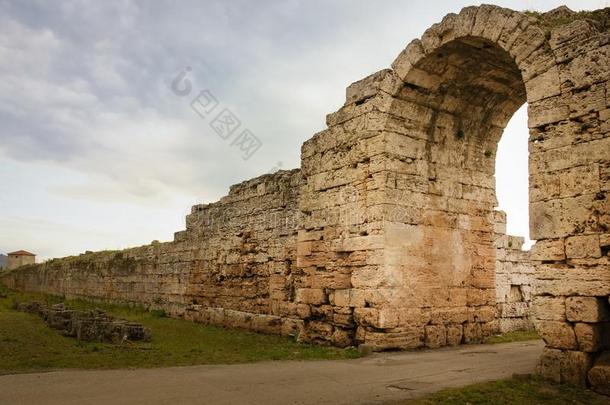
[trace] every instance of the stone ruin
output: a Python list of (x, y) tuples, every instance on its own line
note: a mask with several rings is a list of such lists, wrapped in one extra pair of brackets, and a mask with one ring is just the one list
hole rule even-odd
[(496, 259), (495, 284), (496, 300), (496, 316), (499, 332), (504, 333), (519, 330), (530, 330), (534, 328), (530, 314), (532, 302), (532, 286), (534, 267), (529, 259), (529, 251), (522, 250), (524, 238), (506, 234), (506, 214), (501, 211), (494, 211), (494, 215)]
[[(300, 341), (346, 346), (364, 344), (377, 350), (429, 348), (481, 341), (493, 333), (534, 325), (546, 343), (538, 373), (555, 380), (586, 385), (589, 373), (593, 386), (608, 385), (610, 364), (604, 363), (610, 346), (608, 322), (610, 286), (610, 33), (608, 29), (609, 9), (577, 13), (563, 7), (544, 14), (525, 13), (488, 5), (464, 8), (459, 14), (449, 14), (406, 47), (389, 67), (348, 86), (344, 106), (327, 116), (327, 128), (302, 144), (300, 169), (266, 175), (235, 185), (219, 202), (194, 206), (186, 221), (186, 230), (176, 233), (173, 241), (116, 252), (92, 253), (20, 268), (1, 277), (6, 284), (18, 289), (127, 302), (142, 303), (191, 320), (298, 337)], [(526, 101), (528, 105), (530, 194), (530, 237), (537, 242), (528, 254), (520, 251), (521, 240), (505, 234), (504, 215), (496, 210), (494, 167), (497, 144), (509, 119)]]
[(61, 331), (63, 335), (75, 338), (80, 341), (88, 341), (121, 344), (127, 342), (151, 340), (151, 331), (140, 324), (113, 317), (98, 309), (85, 311), (70, 310), (65, 308), (64, 304), (58, 304), (48, 307), (35, 301), (27, 303), (15, 303), (13, 308), (19, 311), (35, 314), (41, 317), (50, 328)]

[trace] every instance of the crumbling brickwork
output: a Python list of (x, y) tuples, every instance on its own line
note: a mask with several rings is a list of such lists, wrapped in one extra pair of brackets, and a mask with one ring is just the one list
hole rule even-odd
[[(547, 344), (539, 368), (540, 373), (555, 380), (585, 384), (591, 366), (595, 385), (604, 384), (605, 364), (600, 359), (610, 343), (608, 320), (610, 285), (610, 56), (609, 9), (577, 14), (563, 7), (544, 14), (522, 13), (494, 6), (466, 7), (458, 14), (449, 14), (403, 50), (391, 66), (349, 86), (344, 107), (327, 116), (327, 128), (303, 143), (301, 169), (257, 178), (233, 187), (219, 203), (194, 207), (185, 231), (177, 234), (174, 242), (141, 247), (116, 254), (93, 254), (25, 268), (2, 277), (12, 287), (74, 295), (142, 302), (162, 306), (172, 314), (198, 320), (287, 334), (297, 334), (301, 340), (339, 345), (365, 344), (377, 349), (433, 347), (480, 341), (491, 334), (529, 322), (524, 315), (533, 295), (533, 322)], [(511, 115), (527, 101), (530, 136), (530, 237), (537, 241), (528, 259), (517, 249), (522, 242), (498, 232), (494, 172), (496, 146)], [(534, 266), (534, 279), (524, 280)]]

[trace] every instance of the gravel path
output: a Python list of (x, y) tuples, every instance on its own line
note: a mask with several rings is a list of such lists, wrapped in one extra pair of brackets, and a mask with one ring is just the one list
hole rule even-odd
[(0, 376), (0, 404), (90, 405), (105, 404), (358, 404), (373, 404), (416, 397), (444, 388), (509, 377), (513, 374), (532, 373), (543, 346), (541, 340), (491, 345), (473, 345), (429, 351), (380, 353), (356, 360), (299, 362), (290, 361), (232, 365), (219, 365), (148, 369), (88, 371), (71, 370), (43, 373)]

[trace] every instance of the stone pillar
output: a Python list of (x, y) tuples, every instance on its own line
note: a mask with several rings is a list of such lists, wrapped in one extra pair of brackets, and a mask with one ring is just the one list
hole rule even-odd
[(387, 178), (384, 158), (387, 146), (383, 130), (385, 113), (391, 104), (391, 94), (399, 83), (391, 70), (385, 70), (377, 73), (348, 88), (346, 105), (338, 111), (327, 116), (328, 128), (304, 143), (302, 150), (302, 167), (303, 181), (300, 204), (301, 216), (297, 245), (296, 301), (300, 315), (305, 319), (305, 330), (300, 337), (304, 341), (327, 342), (341, 346), (367, 341), (360, 324), (378, 328), (388, 327), (393, 321), (378, 311), (384, 300), (384, 291), (391, 282), (383, 268), (384, 239), (384, 194)]
[[(602, 353), (610, 348), (609, 320), (610, 270), (610, 124), (610, 99), (609, 86), (610, 46), (607, 28), (596, 19), (608, 17), (608, 9), (593, 13), (597, 18), (579, 19), (577, 14), (568, 13), (568, 23), (549, 29), (549, 43), (554, 55), (560, 82), (558, 94), (529, 105), (531, 111), (538, 112), (538, 119), (530, 119), (530, 234), (537, 242), (531, 253), (536, 265), (535, 301), (536, 327), (547, 345), (538, 368), (540, 374), (557, 381), (586, 385), (589, 371), (594, 363), (603, 357)], [(602, 374), (592, 370), (591, 382), (598, 385)], [(606, 385), (610, 384), (606, 373)]]

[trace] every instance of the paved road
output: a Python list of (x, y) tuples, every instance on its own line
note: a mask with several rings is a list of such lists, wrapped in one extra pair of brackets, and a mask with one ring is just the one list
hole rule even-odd
[(447, 387), (463, 386), (472, 383), (509, 377), (513, 374), (532, 373), (543, 346), (540, 340), (505, 344), (464, 346), (431, 351), (382, 353), (355, 360), (302, 362), (263, 362), (254, 364), (201, 366), (149, 369), (90, 371), (71, 370), (43, 373), (0, 376), (0, 404), (88, 405), (107, 404), (311, 404), (373, 404), (415, 397)]

